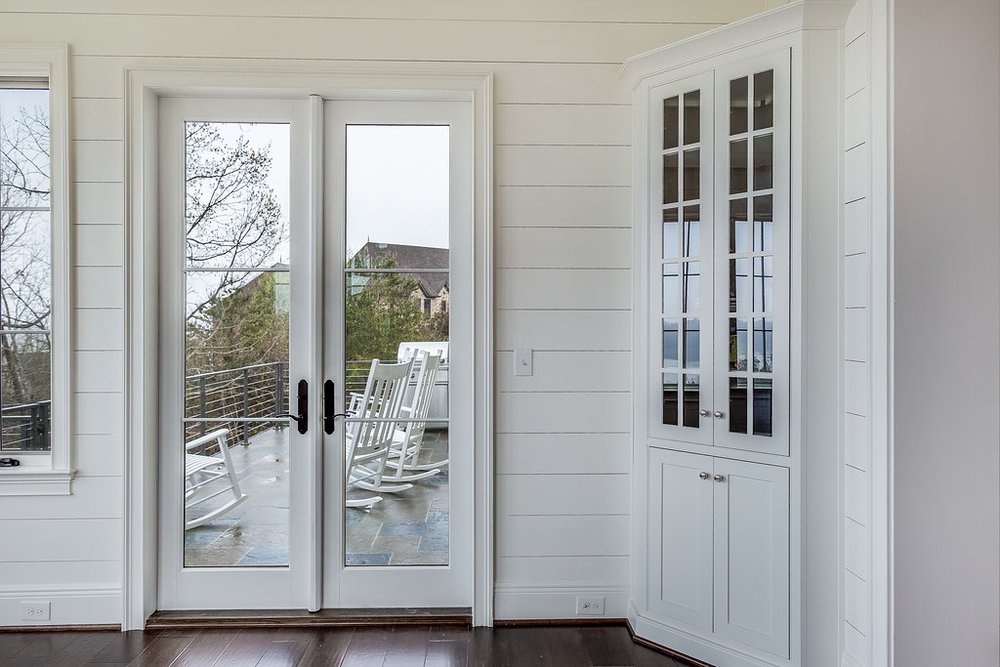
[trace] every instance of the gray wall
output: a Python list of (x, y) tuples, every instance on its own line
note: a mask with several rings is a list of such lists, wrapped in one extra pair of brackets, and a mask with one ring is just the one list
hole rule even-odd
[(895, 664), (908, 667), (951, 665), (997, 665), (1000, 616), (1000, 437), (997, 430), (1000, 399), (1000, 296), (1000, 3), (995, 0), (910, 0), (895, 2), (894, 46), (895, 162), (894, 456)]

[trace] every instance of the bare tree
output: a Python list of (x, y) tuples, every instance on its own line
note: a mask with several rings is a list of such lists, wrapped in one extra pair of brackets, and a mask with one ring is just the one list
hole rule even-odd
[[(49, 125), (44, 93), (21, 93), (21, 103), (15, 102), (11, 111), (4, 103), (0, 120), (0, 327), (5, 332), (0, 338), (0, 381), (3, 405), (23, 404), (49, 399), (49, 360), (51, 316), (51, 258), (49, 213)], [(9, 102), (13, 96), (9, 92), (2, 101)], [(32, 104), (31, 97), (43, 97)]]

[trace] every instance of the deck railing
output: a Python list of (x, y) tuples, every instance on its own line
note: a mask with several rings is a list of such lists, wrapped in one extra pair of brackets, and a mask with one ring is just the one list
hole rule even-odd
[(0, 441), (0, 451), (46, 452), (50, 450), (51, 414), (51, 400), (46, 400), (38, 402), (4, 407), (0, 412), (0, 430), (2, 434)]

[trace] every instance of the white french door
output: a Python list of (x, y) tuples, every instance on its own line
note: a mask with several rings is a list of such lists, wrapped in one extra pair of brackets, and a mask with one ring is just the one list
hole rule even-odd
[[(473, 534), (473, 173), (471, 102), (333, 101), (314, 96), (305, 100), (163, 98), (159, 108), (160, 369), (158, 609), (240, 609), (471, 606)], [(386, 424), (399, 450), (418, 442), (412, 469), (394, 471), (391, 457), (374, 492), (357, 488), (345, 457), (362, 421)], [(399, 413), (365, 418), (355, 407), (378, 371), (402, 363), (410, 373)], [(422, 421), (406, 417), (418, 393), (415, 378), (432, 357), (439, 366)], [(359, 498), (379, 497), (368, 505), (347, 507)], [(414, 480), (391, 484), (393, 473)]]

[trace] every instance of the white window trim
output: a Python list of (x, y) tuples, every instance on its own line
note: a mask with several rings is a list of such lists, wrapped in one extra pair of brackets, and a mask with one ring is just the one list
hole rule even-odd
[(67, 45), (11, 45), (0, 45), (0, 77), (32, 77), (45, 78), (49, 81), (51, 186), (50, 209), (52, 256), (51, 392), (52, 408), (51, 450), (49, 454), (17, 457), (22, 465), (16, 468), (0, 468), (0, 496), (55, 495), (69, 495), (74, 472), (70, 447), (71, 409), (71, 293), (70, 284), (71, 262), (70, 244), (68, 55)]

